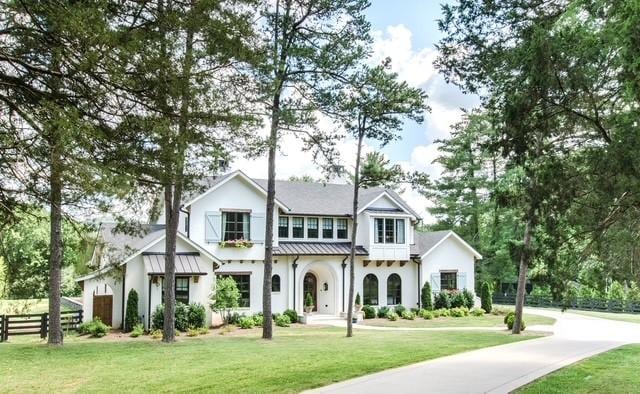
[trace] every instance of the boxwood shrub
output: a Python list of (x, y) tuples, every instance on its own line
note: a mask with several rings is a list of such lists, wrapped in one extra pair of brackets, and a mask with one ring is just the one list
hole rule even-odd
[(387, 318), (389, 311), (389, 307), (385, 306), (383, 306), (378, 309), (377, 314), (378, 318)]
[(388, 320), (393, 321), (397, 321), (399, 317), (397, 313), (393, 311), (390, 311), (387, 316)]
[(284, 311), (283, 314), (284, 315), (288, 316), (290, 323), (297, 323), (298, 321), (298, 315), (296, 311), (292, 309), (288, 309)]
[(466, 300), (464, 296), (461, 292), (455, 291), (451, 293), (450, 298), (450, 302), (451, 308), (459, 308), (466, 305)]
[(394, 308), (394, 312), (400, 316), (401, 316), (404, 311), (406, 311), (406, 307), (405, 307), (402, 305), (396, 305)]
[(89, 335), (92, 337), (102, 337), (106, 335), (109, 331), (110, 327), (102, 322), (101, 319), (96, 317), (92, 320), (81, 324), (78, 330), (81, 335)]
[(374, 307), (370, 305), (365, 305), (362, 309), (364, 317), (364, 319), (372, 319), (376, 317), (376, 311)]
[(434, 301), (434, 305), (435, 309), (447, 309), (451, 308), (451, 303), (449, 295), (446, 292), (442, 291), (435, 296)]
[(238, 324), (241, 329), (249, 329), (253, 328), (255, 324), (253, 318), (251, 317), (244, 317), (244, 316), (240, 318)]
[(189, 328), (201, 328), (206, 326), (206, 311), (205, 307), (201, 304), (197, 303), (193, 303), (188, 305), (187, 319)]
[(282, 327), (290, 327), (288, 326), (292, 323), (291, 322), (288, 315), (287, 315), (281, 314), (283, 315), (277, 315), (275, 319), (275, 322), (277, 326)]
[(403, 319), (410, 320), (414, 320), (415, 318), (415, 314), (414, 312), (405, 310), (405, 311), (402, 312), (401, 316)]

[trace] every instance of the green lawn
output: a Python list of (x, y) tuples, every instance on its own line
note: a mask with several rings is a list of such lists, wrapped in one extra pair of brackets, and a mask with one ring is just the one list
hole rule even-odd
[[(451, 317), (441, 317), (428, 320), (418, 317), (414, 320), (408, 320), (400, 319), (396, 321), (391, 321), (387, 319), (370, 319), (364, 320), (362, 324), (375, 326), (394, 327), (434, 328), (443, 327), (502, 327), (507, 328), (504, 324), (504, 316), (498, 315), (487, 314), (479, 317), (474, 316), (458, 317), (460, 318)], [(537, 325), (551, 325), (555, 323), (555, 319), (537, 315), (524, 315), (525, 322), (528, 326)]]
[(640, 314), (615, 313), (602, 312), (592, 311), (569, 310), (566, 312), (569, 312), (582, 315), (595, 317), (613, 320), (623, 321), (627, 322), (636, 323), (640, 323)]
[[(0, 314), (35, 314), (48, 312), (48, 299), (26, 299), (12, 300), (0, 299)], [(68, 310), (63, 305), (61, 310)]]
[(44, 391), (48, 392), (143, 391), (295, 392), (398, 366), (479, 348), (534, 338), (536, 336), (515, 336), (500, 332), (403, 332), (401, 336), (396, 332), (356, 331), (354, 338), (344, 338), (344, 328), (313, 328), (297, 326), (285, 329), (277, 328), (274, 341), (261, 340), (259, 329), (245, 335), (213, 336), (194, 338), (180, 337), (178, 343), (169, 345), (143, 338), (120, 341), (68, 337), (63, 348), (49, 348), (45, 345), (0, 343), (0, 380), (3, 392)]
[(533, 382), (517, 391), (521, 393), (612, 393), (637, 393), (640, 388), (640, 375), (637, 370), (640, 363), (640, 345), (628, 345), (574, 364)]

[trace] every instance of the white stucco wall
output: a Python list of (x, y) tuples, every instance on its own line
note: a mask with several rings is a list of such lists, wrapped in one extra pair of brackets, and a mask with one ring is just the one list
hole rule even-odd
[(122, 280), (107, 273), (101, 276), (84, 281), (82, 294), (83, 306), (83, 321), (89, 321), (93, 319), (93, 295), (112, 295), (112, 327), (117, 328), (121, 325), (121, 311), (122, 313), (121, 304)]
[(439, 246), (426, 256), (423, 262), (423, 271), (422, 276), (423, 282), (430, 281), (432, 274), (439, 274), (440, 271), (455, 271), (466, 274), (466, 284), (458, 284), (458, 287), (468, 289), (474, 292), (475, 286), (475, 279), (474, 275), (475, 269), (475, 259), (473, 253), (458, 240), (453, 236), (448, 236)]

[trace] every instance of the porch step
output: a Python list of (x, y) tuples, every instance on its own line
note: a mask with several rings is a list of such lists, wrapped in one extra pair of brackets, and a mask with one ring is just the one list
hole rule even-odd
[(345, 320), (338, 315), (326, 314), (307, 314), (302, 316), (302, 320), (307, 324), (322, 324), (322, 322), (341, 320)]

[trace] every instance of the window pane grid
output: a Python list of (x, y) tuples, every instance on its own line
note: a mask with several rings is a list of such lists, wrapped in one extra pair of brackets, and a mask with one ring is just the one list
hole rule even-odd
[(318, 238), (318, 218), (308, 218), (307, 221), (307, 237), (310, 238)]
[(293, 238), (304, 238), (304, 218), (300, 217), (293, 217), (292, 220), (292, 234)]
[(323, 218), (323, 229), (322, 234), (323, 238), (328, 239), (333, 238), (333, 219), (331, 218)]
[(397, 274), (391, 274), (387, 280), (387, 305), (401, 305), (402, 301), (401, 296), (401, 277)]
[(367, 274), (363, 281), (363, 305), (378, 305), (378, 281), (377, 277), (373, 274)]
[(249, 227), (249, 214), (241, 212), (223, 212), (224, 234), (223, 240), (226, 241), (234, 240), (247, 239), (248, 241)]
[(337, 231), (337, 238), (340, 239), (346, 239), (347, 237), (347, 219), (337, 219), (337, 225), (336, 223)]
[(279, 237), (284, 238), (288, 238), (289, 236), (289, 230), (288, 226), (289, 222), (289, 218), (287, 217), (279, 217), (279, 222), (278, 233)]

